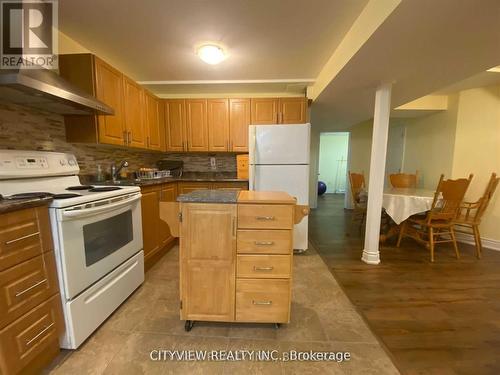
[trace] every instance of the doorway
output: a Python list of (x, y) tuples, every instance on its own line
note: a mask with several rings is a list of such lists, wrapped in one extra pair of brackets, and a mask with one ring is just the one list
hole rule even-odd
[(347, 168), (348, 158), (349, 136), (349, 132), (325, 132), (320, 134), (319, 166), (318, 175), (318, 181), (323, 182), (326, 186), (326, 190), (324, 194), (345, 194), (347, 187)]

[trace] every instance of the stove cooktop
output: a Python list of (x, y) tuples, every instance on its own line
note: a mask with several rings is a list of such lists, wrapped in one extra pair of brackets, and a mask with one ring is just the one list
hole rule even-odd
[(63, 193), (57, 194), (46, 192), (28, 192), (24, 193), (18, 193), (11, 195), (7, 197), (3, 197), (3, 199), (9, 199), (13, 200), (18, 199), (33, 199), (40, 198), (38, 199), (46, 198), (61, 199), (65, 199), (77, 197), (81, 196), (81, 194), (71, 193)]

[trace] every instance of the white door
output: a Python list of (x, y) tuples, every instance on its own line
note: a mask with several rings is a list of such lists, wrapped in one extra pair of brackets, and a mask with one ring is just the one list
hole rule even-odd
[(303, 124), (299, 125), (253, 125), (249, 127), (250, 153), (250, 164), (309, 164), (310, 152), (310, 124)]
[[(250, 168), (251, 173), (250, 180), (250, 190), (265, 191), (284, 191), (297, 198), (297, 204), (308, 205), (309, 195), (309, 165), (258, 165)], [(305, 250), (308, 248), (308, 217), (306, 216), (300, 224), (294, 226), (294, 249)]]

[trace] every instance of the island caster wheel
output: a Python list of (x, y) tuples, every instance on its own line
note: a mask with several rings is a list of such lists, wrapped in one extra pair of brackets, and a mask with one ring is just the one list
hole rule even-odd
[(275, 323), (275, 328), (278, 329), (280, 328), (281, 324), (279, 323)]
[(194, 322), (195, 321), (187, 320), (185, 323), (185, 331), (189, 332), (193, 328)]

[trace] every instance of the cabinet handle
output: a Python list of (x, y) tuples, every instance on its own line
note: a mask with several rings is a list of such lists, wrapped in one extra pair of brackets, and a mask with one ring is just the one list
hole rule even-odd
[(275, 268), (273, 266), (265, 267), (261, 267), (255, 266), (253, 267), (254, 271), (271, 271)]
[(268, 300), (270, 301), (258, 301), (252, 300), (252, 304), (255, 305), (272, 305), (272, 301)]
[(150, 148), (150, 138), (151, 137), (147, 136), (146, 141), (147, 148)]
[(35, 236), (39, 235), (40, 234), (39, 230), (38, 232), (32, 233), (15, 239), (11, 240), (5, 242), (5, 245), (9, 245), (16, 242)]
[(275, 220), (275, 217), (273, 216), (255, 216), (256, 220), (263, 221), (270, 221)]
[(31, 339), (27, 341), (26, 340), (26, 345), (28, 346), (34, 341), (42, 335), (53, 326), (54, 326), (55, 323), (53, 321), (51, 324), (47, 326), (41, 331)]
[(233, 233), (233, 237), (236, 237), (236, 219), (237, 218), (233, 217), (232, 224)]
[(257, 246), (270, 246), (274, 245), (274, 241), (256, 241), (253, 243)]
[(124, 144), (127, 145), (128, 143), (127, 131), (123, 131)]
[(23, 295), (24, 294), (29, 291), (46, 282), (47, 280), (48, 279), (44, 279), (40, 281), (25, 289), (19, 292), (17, 292), (15, 293), (15, 297), (19, 297)]
[(131, 131), (128, 131), (127, 136), (129, 146), (131, 143)]

